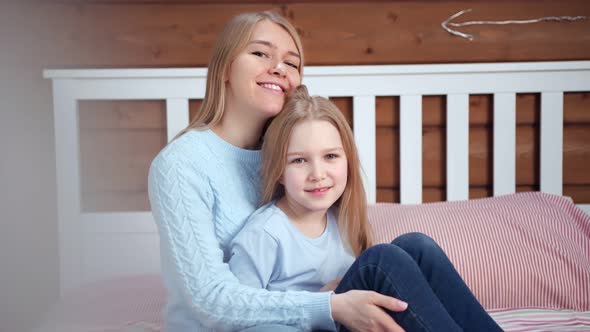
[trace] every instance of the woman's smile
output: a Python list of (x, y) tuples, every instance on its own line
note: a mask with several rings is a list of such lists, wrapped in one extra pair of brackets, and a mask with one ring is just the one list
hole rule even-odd
[(262, 82), (264, 83), (259, 83), (257, 84), (266, 89), (268, 89), (279, 92), (285, 92), (285, 89), (281, 84), (277, 83), (268, 83)]
[(280, 95), (284, 95), (285, 88), (281, 85), (276, 83), (269, 83), (263, 82), (257, 84), (269, 92)]

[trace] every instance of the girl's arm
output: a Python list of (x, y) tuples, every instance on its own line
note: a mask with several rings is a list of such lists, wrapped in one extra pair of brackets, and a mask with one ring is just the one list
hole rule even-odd
[(223, 253), (216, 238), (212, 212), (214, 208), (213, 193), (207, 177), (193, 163), (172, 158), (166, 158), (159, 155), (151, 165), (148, 181), (150, 201), (153, 214), (159, 230), (163, 272), (168, 286), (181, 293), (186, 305), (197, 320), (203, 325), (220, 331), (241, 329), (251, 326), (265, 324), (279, 324), (290, 325), (302, 330), (321, 329), (334, 329), (334, 324), (331, 318), (329, 293), (292, 292), (273, 292), (241, 285), (223, 261)]
[(332, 291), (334, 291), (338, 286), (342, 279), (342, 277), (337, 278), (329, 282), (320, 289), (321, 292)]
[(232, 255), (228, 263), (232, 272), (238, 278), (242, 284), (257, 288), (266, 288), (270, 282), (277, 258), (277, 253), (278, 243), (268, 234), (264, 230), (259, 228), (255, 220), (250, 220), (234, 239), (231, 245), (231, 251)]

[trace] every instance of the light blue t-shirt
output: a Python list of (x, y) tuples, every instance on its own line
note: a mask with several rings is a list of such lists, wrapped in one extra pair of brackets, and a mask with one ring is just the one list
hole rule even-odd
[(342, 240), (334, 214), (329, 210), (327, 216), (327, 224), (323, 233), (318, 238), (310, 238), (297, 229), (295, 225), (290, 222), (286, 214), (276, 206), (275, 202), (271, 202), (254, 212), (243, 228), (233, 240), (231, 244), (231, 257), (229, 262), (230, 268), (242, 283), (254, 287), (280, 291), (304, 290), (316, 292), (327, 283), (343, 276), (353, 263), (355, 259), (348, 248)]

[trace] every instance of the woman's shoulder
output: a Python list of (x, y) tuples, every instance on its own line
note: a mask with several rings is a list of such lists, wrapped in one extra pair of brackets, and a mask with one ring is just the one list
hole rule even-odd
[(183, 179), (193, 181), (199, 180), (208, 182), (209, 175), (211, 174), (210, 155), (206, 146), (206, 142), (202, 136), (202, 132), (196, 131), (189, 131), (171, 142), (160, 151), (152, 161), (148, 173), (149, 182), (153, 185), (172, 185), (182, 178)]
[(208, 150), (206, 147), (205, 132), (196, 130), (190, 130), (167, 144), (156, 156), (152, 162), (152, 167), (168, 167), (172, 166), (177, 167), (188, 164), (199, 163), (204, 157)]

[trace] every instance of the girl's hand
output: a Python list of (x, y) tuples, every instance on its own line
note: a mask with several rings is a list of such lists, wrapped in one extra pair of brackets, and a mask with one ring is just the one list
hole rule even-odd
[(342, 277), (336, 279), (331, 281), (325, 285), (320, 289), (320, 292), (334, 291), (342, 279)]
[(351, 331), (375, 332), (390, 331), (401, 332), (405, 331), (382, 309), (384, 308), (396, 312), (404, 311), (407, 307), (407, 303), (388, 296), (382, 295), (372, 291), (352, 290), (347, 292), (339, 294), (332, 294), (331, 299), (331, 307), (333, 319), (347, 327)]

